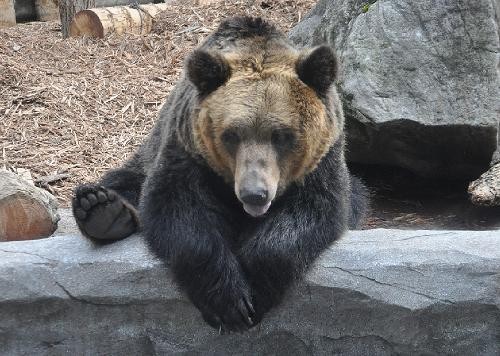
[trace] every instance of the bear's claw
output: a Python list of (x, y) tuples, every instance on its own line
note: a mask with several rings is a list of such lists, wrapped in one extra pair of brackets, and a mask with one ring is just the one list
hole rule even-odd
[[(219, 300), (220, 303), (215, 303), (212, 301), (211, 305), (205, 305), (199, 308), (205, 321), (214, 328), (225, 334), (232, 332), (243, 332), (249, 329), (255, 325), (252, 319), (253, 313), (253, 307), (249, 298), (243, 296), (235, 302)], [(218, 312), (214, 310), (218, 308)]]

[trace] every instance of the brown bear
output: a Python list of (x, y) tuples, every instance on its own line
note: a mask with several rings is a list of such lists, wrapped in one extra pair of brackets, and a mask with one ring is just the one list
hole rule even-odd
[(344, 118), (340, 100), (333, 84), (337, 73), (337, 61), (333, 50), (327, 46), (298, 50), (275, 27), (259, 18), (238, 17), (224, 21), (186, 61), (184, 74), (161, 110), (156, 126), (132, 158), (120, 168), (110, 171), (97, 184), (78, 186), (73, 201), (74, 215), (83, 234), (95, 240), (114, 240), (124, 238), (140, 229), (155, 254), (168, 262), (177, 282), (211, 326), (229, 331), (243, 331), (258, 323), (264, 314), (281, 300), (286, 290), (303, 274), (316, 258), (350, 227), (358, 225), (366, 209), (365, 187), (348, 173), (344, 156)]

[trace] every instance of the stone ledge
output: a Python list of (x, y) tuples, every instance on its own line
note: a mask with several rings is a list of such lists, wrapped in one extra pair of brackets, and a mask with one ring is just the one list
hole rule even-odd
[(203, 323), (198, 312), (173, 285), (167, 269), (148, 252), (140, 236), (135, 236), (107, 246), (96, 246), (76, 234), (63, 235), (44, 240), (25, 242), (5, 242), (0, 244), (0, 353), (10, 355), (104, 354), (108, 355), (191, 354), (323, 354), (364, 355), (426, 354), (495, 355), (500, 353), (500, 231), (410, 231), (378, 229), (352, 232), (327, 251), (282, 305), (267, 316), (262, 324), (245, 334), (220, 335)]

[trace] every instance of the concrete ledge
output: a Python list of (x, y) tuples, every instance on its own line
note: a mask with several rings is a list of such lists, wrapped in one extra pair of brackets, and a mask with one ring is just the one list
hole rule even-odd
[(378, 355), (411, 354), (498, 355), (500, 351), (500, 232), (368, 230), (352, 232), (325, 253), (303, 282), (288, 297), (285, 303), (269, 315), (262, 324), (245, 334), (220, 335), (203, 323), (198, 312), (173, 285), (166, 268), (148, 252), (139, 235), (111, 245), (97, 247), (76, 234), (29, 242), (6, 242), (0, 244), (0, 355), (59, 355), (72, 353), (77, 355), (224, 354), (259, 354)]

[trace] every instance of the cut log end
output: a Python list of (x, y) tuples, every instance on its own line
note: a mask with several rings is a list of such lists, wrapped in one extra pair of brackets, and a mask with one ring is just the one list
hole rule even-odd
[(82, 10), (76, 14), (70, 26), (70, 36), (73, 37), (85, 36), (99, 38), (104, 38), (104, 29), (102, 25), (101, 21), (97, 15), (93, 11), (89, 10)]
[(57, 211), (57, 201), (51, 194), (44, 190), (36, 187), (29, 182), (18, 175), (8, 171), (0, 170), (0, 241), (28, 240), (49, 237), (56, 230), (59, 219), (59, 215)]
[(473, 204), (481, 206), (500, 206), (500, 163), (495, 163), (497, 164), (492, 165), (490, 169), (482, 175), (475, 181), (471, 182), (468, 188), (469, 195), (471, 200)]
[(0, 207), (0, 241), (12, 241), (29, 240), (43, 238), (50, 236), (56, 230), (58, 218), (50, 215), (48, 210), (40, 202), (25, 196), (13, 195), (1, 202)]
[(14, 4), (14, 0), (0, 0), (0, 28), (13, 26), (16, 25), (16, 20)]

